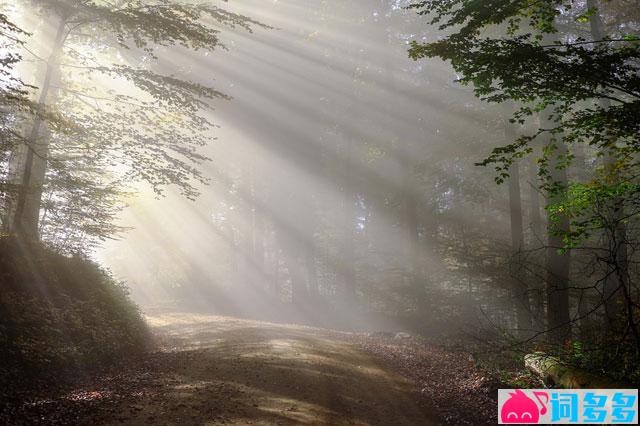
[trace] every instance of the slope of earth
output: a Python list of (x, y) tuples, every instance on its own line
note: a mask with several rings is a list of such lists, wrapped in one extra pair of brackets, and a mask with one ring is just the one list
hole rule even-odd
[(242, 320), (224, 317), (182, 314), (147, 317), (148, 321), (161, 340), (161, 351), (138, 363), (111, 375), (106, 375), (81, 389), (51, 398), (38, 398), (12, 410), (3, 420), (13, 424), (81, 425), (85, 424), (126, 425), (300, 425), (430, 425), (439, 423), (415, 387), (408, 381), (379, 362), (377, 357), (359, 348), (337, 332), (307, 327)]

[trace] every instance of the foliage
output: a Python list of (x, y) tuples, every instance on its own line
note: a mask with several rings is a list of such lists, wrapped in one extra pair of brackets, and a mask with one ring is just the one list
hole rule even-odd
[[(582, 320), (597, 322), (603, 330), (604, 341), (598, 336), (566, 350), (556, 347), (565, 357), (619, 377), (637, 372), (626, 367), (627, 360), (640, 358), (640, 338), (637, 327), (638, 297), (632, 257), (637, 246), (636, 227), (640, 199), (637, 156), (640, 150), (640, 29), (635, 13), (627, 13), (628, 3), (562, 0), (529, 1), (515, 0), (425, 0), (409, 6), (422, 15), (428, 15), (445, 35), (434, 41), (412, 41), (409, 54), (414, 60), (437, 57), (449, 61), (457, 73), (459, 83), (472, 86), (476, 96), (484, 101), (516, 105), (510, 122), (535, 128), (493, 150), (479, 165), (495, 167), (495, 181), (500, 184), (509, 178), (512, 165), (535, 152), (540, 152), (537, 159), (540, 187), (547, 195), (549, 226), (549, 245), (564, 254), (571, 249), (584, 249), (603, 270), (589, 275), (603, 274), (592, 285), (580, 282), (569, 289), (569, 272), (559, 288), (574, 297)], [(603, 165), (586, 171), (587, 164), (575, 164), (576, 153), (588, 151)], [(556, 309), (568, 314), (569, 307), (549, 303), (547, 310), (548, 327), (553, 331)], [(558, 264), (548, 257), (548, 276), (555, 275)], [(605, 347), (615, 347), (616, 358), (606, 353)], [(556, 286), (553, 276), (547, 282)]]
[(64, 380), (81, 371), (90, 371), (109, 364), (122, 357), (138, 353), (148, 347), (148, 332), (138, 309), (128, 298), (126, 287), (112, 278), (109, 274), (87, 259), (80, 257), (65, 257), (37, 245), (28, 246), (9, 238), (2, 238), (0, 242), (0, 285), (3, 289), (0, 299), (0, 377), (1, 383), (16, 385), (16, 391), (20, 384), (45, 379)]
[(566, 342), (561, 358), (569, 365), (574, 366), (585, 371), (596, 372), (614, 380), (621, 384), (640, 384), (640, 368), (634, 355), (633, 341), (629, 339), (611, 339), (611, 336), (599, 335), (584, 341), (575, 340)]
[[(222, 28), (238, 28), (248, 31), (261, 23), (211, 5), (165, 0), (142, 2), (130, 0), (111, 2), (97, 1), (39, 0), (22, 5), (49, 21), (53, 31), (63, 30), (63, 36), (57, 44), (48, 39), (51, 56), (45, 61), (52, 69), (55, 90), (51, 90), (40, 110), (56, 117), (48, 122), (47, 131), (42, 137), (48, 149), (42, 197), (40, 234), (47, 243), (68, 253), (88, 249), (123, 230), (112, 223), (116, 213), (123, 205), (123, 196), (132, 190), (132, 182), (146, 182), (160, 196), (167, 186), (173, 186), (191, 200), (198, 195), (198, 186), (208, 182), (198, 169), (208, 158), (199, 151), (215, 138), (211, 135), (216, 126), (211, 122), (212, 100), (229, 98), (206, 84), (191, 80), (190, 71), (169, 56), (167, 49), (201, 51), (203, 56), (224, 46), (219, 38)], [(24, 117), (13, 125), (12, 132), (24, 138), (19, 127), (31, 129), (33, 117)], [(6, 198), (10, 198), (16, 184), (8, 177)], [(34, 187), (39, 185), (40, 178), (32, 178)], [(64, 235), (64, 244), (60, 244), (60, 235)], [(59, 122), (69, 124), (60, 128)]]
[[(571, 230), (562, 234), (565, 246), (563, 250), (579, 247), (591, 237), (604, 231), (610, 233), (615, 232), (619, 225), (628, 222), (630, 218), (638, 214), (638, 204), (632, 200), (640, 200), (640, 184), (628, 181), (619, 181), (611, 183), (604, 183), (596, 181), (585, 183), (572, 183), (567, 189), (567, 197), (547, 207), (552, 222), (557, 222), (560, 216), (569, 216), (571, 220)], [(625, 211), (624, 215), (616, 214), (621, 211)]]
[[(29, 103), (27, 98), (29, 87), (19, 78), (15, 75), (14, 70), (15, 65), (20, 62), (22, 58), (17, 49), (24, 44), (23, 38), (29, 35), (9, 20), (5, 14), (0, 13), (0, 49), (2, 53), (0, 57), (0, 109), (2, 113), (0, 117), (0, 161), (6, 162), (11, 151), (16, 145), (22, 142), (22, 138), (15, 128), (16, 115), (28, 109)], [(7, 185), (3, 178), (2, 189)]]
[(20, 99), (26, 94), (24, 81), (12, 74), (13, 67), (23, 58), (20, 54), (16, 52), (16, 48), (24, 44), (22, 37), (29, 35), (9, 20), (5, 14), (0, 13), (0, 46), (3, 50), (2, 57), (0, 57), (0, 89), (3, 103)]
[[(413, 5), (420, 13), (433, 15), (432, 23), (440, 23), (440, 28), (453, 31), (447, 36), (437, 41), (426, 43), (412, 42), (409, 54), (414, 59), (437, 57), (448, 60), (461, 76), (460, 83), (472, 85), (477, 96), (491, 102), (515, 101), (522, 104), (512, 120), (523, 123), (527, 117), (544, 111), (550, 127), (543, 126), (532, 135), (524, 136), (505, 146), (496, 148), (480, 165), (495, 165), (499, 182), (503, 181), (512, 162), (531, 152), (531, 143), (542, 134), (552, 134), (569, 144), (587, 144), (617, 158), (621, 158), (640, 149), (640, 123), (637, 118), (640, 111), (640, 82), (638, 65), (640, 58), (640, 43), (637, 35), (620, 32), (601, 39), (588, 39), (578, 35), (593, 14), (594, 10), (586, 10), (577, 17), (571, 32), (564, 25), (561, 29), (564, 33), (559, 34), (559, 22), (572, 12), (574, 2), (559, 0), (536, 2), (496, 0), (491, 1), (471, 0), (442, 1), (435, 0), (421, 2)], [(496, 35), (487, 32), (495, 26), (503, 29)]]

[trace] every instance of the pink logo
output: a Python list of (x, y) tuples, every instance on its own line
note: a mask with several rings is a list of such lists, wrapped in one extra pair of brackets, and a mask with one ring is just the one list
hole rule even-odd
[[(535, 401), (527, 396), (519, 389), (513, 393), (509, 393), (510, 397), (503, 405), (501, 411), (501, 421), (504, 423), (533, 424), (538, 423), (540, 415), (544, 415), (547, 411), (546, 404), (548, 403), (549, 397), (546, 392), (534, 392), (534, 395), (541, 407), (540, 412)], [(541, 397), (545, 397), (545, 402), (541, 402)]]

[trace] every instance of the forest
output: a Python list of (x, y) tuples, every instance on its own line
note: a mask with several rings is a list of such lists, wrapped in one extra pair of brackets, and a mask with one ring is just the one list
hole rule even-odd
[(552, 390), (636, 390), (615, 424), (637, 424), (637, 389), (640, 382), (640, 237), (640, 2), (631, 0), (0, 0), (0, 425), (478, 425), (502, 423), (544, 423), (545, 403), (534, 421), (505, 421), (499, 388), (544, 393), (557, 421)]

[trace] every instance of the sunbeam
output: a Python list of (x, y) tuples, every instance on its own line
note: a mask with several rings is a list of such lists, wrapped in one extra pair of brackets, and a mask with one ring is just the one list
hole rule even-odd
[(635, 240), (640, 188), (637, 157), (640, 144), (640, 16), (634, 0), (562, 0), (531, 2), (504, 0), (306, 0), (21, 0), (0, 3), (0, 224), (0, 424), (15, 425), (437, 425), (486, 425), (498, 423), (636, 424), (640, 358), (640, 294)]

